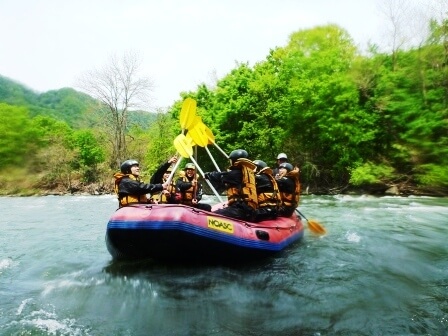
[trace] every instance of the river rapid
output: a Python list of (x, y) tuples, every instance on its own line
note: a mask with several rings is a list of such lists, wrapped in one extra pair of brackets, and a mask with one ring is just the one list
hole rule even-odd
[[(249, 264), (203, 265), (173, 265), (155, 261), (114, 262), (106, 248), (104, 238), (108, 219), (118, 206), (114, 196), (48, 196), (44, 197), (0, 197), (0, 335), (273, 335), (448, 335), (448, 198), (417, 197), (325, 196), (303, 196), (299, 209), (309, 219), (317, 219), (329, 232), (324, 236), (316, 236), (306, 229), (305, 238), (278, 256)], [(215, 203), (211, 196), (204, 201)]]

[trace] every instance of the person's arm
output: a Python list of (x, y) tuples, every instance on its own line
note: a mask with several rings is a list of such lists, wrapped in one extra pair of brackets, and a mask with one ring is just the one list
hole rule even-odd
[(222, 181), (222, 176), (228, 172), (221, 172), (215, 171), (213, 172), (207, 172), (204, 174), (206, 179), (216, 188), (218, 192), (221, 192), (225, 190), (226, 188)]
[(163, 183), (163, 176), (170, 166), (171, 164), (176, 163), (178, 159), (177, 158), (176, 156), (172, 156), (168, 161), (161, 165), (159, 167), (151, 178), (150, 181), (151, 184), (162, 183)]
[(156, 171), (151, 178), (149, 183), (151, 184), (162, 183), (163, 179), (163, 176), (171, 164), (170, 162), (165, 162), (164, 164), (160, 165), (158, 169)]
[(177, 180), (176, 187), (180, 192), (183, 192), (191, 188), (192, 187), (192, 183), (191, 182), (187, 182), (183, 181), (181, 178)]
[(198, 202), (202, 199), (203, 192), (203, 188), (201, 183), (199, 182), (197, 182), (197, 188), (195, 197)]
[(126, 180), (122, 180), (121, 184), (124, 184), (121, 189), (127, 193), (130, 194), (134, 194), (139, 195), (157, 192), (161, 191), (167, 188), (166, 187), (166, 186), (162, 184), (151, 184), (149, 183), (147, 184), (129, 179), (124, 179)]
[(272, 185), (271, 181), (268, 176), (264, 175), (266, 174), (261, 174), (259, 175), (255, 175), (256, 185), (257, 191), (263, 192), (268, 191), (271, 189), (272, 189)]

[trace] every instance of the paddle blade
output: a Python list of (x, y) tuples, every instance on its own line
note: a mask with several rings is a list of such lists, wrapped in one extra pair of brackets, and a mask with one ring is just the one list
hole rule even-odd
[(186, 98), (183, 103), (182, 106), (179, 119), (180, 123), (182, 129), (187, 129), (192, 125), (195, 120), (196, 114), (196, 102), (194, 99), (190, 98)]
[(189, 146), (194, 146), (196, 145), (194, 141), (191, 137), (189, 133), (188, 132), (185, 136), (187, 144), (191, 145)]
[(326, 234), (326, 229), (319, 223), (315, 220), (312, 219), (308, 220), (307, 219), (309, 229), (314, 233), (322, 235), (322, 234)]
[(201, 122), (196, 124), (192, 129), (189, 129), (187, 134), (191, 137), (196, 144), (201, 147), (205, 147), (208, 143), (208, 139), (205, 133), (205, 128), (204, 130), (205, 125)]
[(214, 144), (215, 140), (215, 137), (210, 129), (205, 125), (205, 133), (208, 139), (208, 144)]
[(193, 151), (192, 147), (187, 138), (183, 134), (179, 134), (174, 140), (174, 145), (176, 149), (182, 157), (187, 158), (191, 157), (193, 153)]

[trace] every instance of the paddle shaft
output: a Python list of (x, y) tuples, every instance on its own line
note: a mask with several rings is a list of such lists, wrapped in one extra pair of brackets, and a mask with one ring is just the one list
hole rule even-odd
[(296, 207), (295, 211), (308, 222), (309, 222), (307, 218), (302, 214), (304, 213), (301, 213)]
[(208, 154), (210, 158), (214, 164), (217, 170), (217, 171), (221, 172), (220, 168), (219, 167), (213, 157), (211, 153), (207, 147), (206, 145), (205, 147), (204, 147)]
[(172, 179), (182, 160), (182, 156), (180, 156), (177, 161), (168, 178), (166, 182), (168, 186), (169, 185), (170, 185)]

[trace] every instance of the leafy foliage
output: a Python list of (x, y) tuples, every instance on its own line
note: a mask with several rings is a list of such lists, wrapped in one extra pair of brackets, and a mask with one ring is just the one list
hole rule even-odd
[[(212, 131), (218, 144), (227, 153), (237, 148), (245, 148), (252, 159), (261, 159), (273, 166), (277, 153), (286, 152), (291, 163), (300, 165), (302, 184), (327, 191), (343, 189), (347, 186), (389, 185), (413, 180), (423, 187), (448, 188), (448, 52), (446, 47), (448, 39), (447, 21), (430, 20), (430, 34), (425, 43), (407, 50), (394, 50), (393, 54), (379, 53), (373, 46), (369, 55), (360, 55), (347, 31), (333, 24), (294, 32), (285, 46), (270, 50), (265, 59), (252, 66), (247, 63), (236, 63), (235, 68), (218, 80), (213, 88), (201, 83), (194, 92), (181, 92), (182, 99), (174, 102), (169, 110), (150, 113), (143, 111), (127, 111), (123, 129), (127, 155), (140, 161), (146, 173), (152, 173), (158, 165), (174, 154), (173, 140), (180, 131), (178, 120), (183, 98), (192, 97), (199, 103), (197, 113)], [(79, 178), (90, 183), (109, 178), (112, 172), (108, 166), (113, 160), (114, 142), (97, 112), (98, 101), (70, 88), (39, 94), (4, 77), (0, 77), (0, 145), (0, 163), (4, 168), (26, 162), (44, 176), (41, 180), (43, 185), (62, 184), (68, 189), (73, 188), (73, 178)], [(198, 147), (197, 158), (204, 170), (214, 169), (205, 150)], [(210, 151), (220, 166), (225, 167), (228, 161), (210, 144)]]

